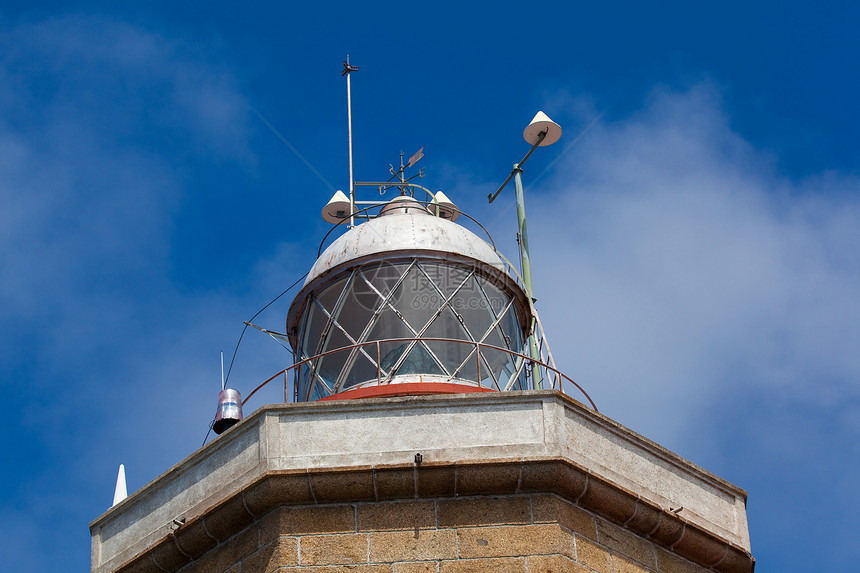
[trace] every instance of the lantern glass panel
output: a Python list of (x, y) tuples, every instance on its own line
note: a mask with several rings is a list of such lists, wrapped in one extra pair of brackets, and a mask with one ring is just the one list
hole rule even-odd
[(523, 353), (523, 332), (512, 302), (513, 295), (495, 284), (491, 277), (477, 275), (474, 267), (443, 261), (413, 259), (408, 262), (375, 261), (348, 271), (310, 298), (305, 313), (298, 355), (304, 359), (330, 350), (371, 343), (328, 355), (301, 369), (297, 376), (297, 392), (300, 399), (319, 397), (351, 387), (397, 376), (422, 374), (447, 376), (451, 379), (468, 380), (493, 389), (505, 389), (515, 374), (514, 389), (523, 387), (521, 360), (502, 351), (482, 347), (477, 354), (475, 342)]

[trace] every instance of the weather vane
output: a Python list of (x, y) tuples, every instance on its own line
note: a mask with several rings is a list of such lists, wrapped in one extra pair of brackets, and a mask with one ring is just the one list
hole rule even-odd
[[(403, 159), (404, 154), (401, 150), (400, 155), (400, 165), (397, 171), (391, 163), (389, 171), (391, 176), (387, 182), (391, 182), (396, 176), (400, 183), (406, 183), (416, 178), (424, 178), (423, 168), (419, 169), (418, 173), (408, 178), (404, 177), (405, 169), (412, 167), (424, 156), (422, 147), (408, 159), (404, 166)], [(380, 195), (383, 195), (390, 186), (379, 186)], [(406, 194), (408, 188), (404, 186), (400, 186), (401, 195)]]

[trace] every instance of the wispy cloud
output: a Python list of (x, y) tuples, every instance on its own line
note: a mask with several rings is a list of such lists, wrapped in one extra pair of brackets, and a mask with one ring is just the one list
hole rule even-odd
[[(529, 196), (529, 218), (537, 297), (558, 363), (590, 393), (604, 413), (750, 490), (752, 541), (773, 538), (789, 545), (813, 541), (847, 571), (859, 550), (823, 528), (805, 528), (793, 500), (813, 494), (825, 506), (830, 498), (844, 500), (844, 511), (830, 516), (827, 528), (850, 528), (858, 503), (851, 484), (856, 483), (860, 410), (860, 255), (860, 179), (831, 172), (799, 181), (780, 176), (767, 152), (755, 149), (733, 131), (713, 85), (703, 84), (683, 93), (657, 89), (646, 108), (626, 119), (601, 122), (548, 181)], [(831, 492), (816, 494), (825, 471)]]
[(551, 330), (551, 340), (567, 369), (584, 383), (608, 414), (659, 439), (677, 444), (711, 402), (731, 396), (741, 402), (752, 388), (778, 393), (794, 401), (828, 406), (859, 393), (853, 381), (860, 377), (860, 297), (860, 257), (856, 254), (860, 239), (860, 181), (850, 177), (830, 175), (793, 183), (776, 173), (767, 154), (752, 148), (731, 130), (714, 86), (701, 85), (685, 93), (657, 90), (645, 110), (626, 120), (600, 125), (573, 153), (567, 166), (558, 171), (566, 176), (547, 184), (553, 191), (529, 202), (540, 309), (552, 309), (545, 319)]
[[(201, 443), (212, 405), (191, 397), (218, 382), (217, 347), (224, 344), (215, 333), (239, 331), (242, 304), (220, 293), (188, 299), (171, 280), (171, 242), (183, 204), (189, 201), (187, 158), (211, 158), (243, 167), (254, 163), (247, 146), (249, 124), (248, 105), (227, 74), (211, 64), (196, 50), (132, 26), (104, 19), (80, 17), (22, 24), (0, 30), (0, 270), (0, 364), (3, 392), (10, 397), (11, 440), (17, 443), (0, 473), (4, 523), (19, 533), (1, 543), (11, 570), (41, 570), (63, 559), (86, 563), (89, 544), (85, 521), (63, 525), (63, 530), (80, 533), (44, 548), (28, 523), (49, 523), (69, 505), (69, 519), (93, 518), (107, 507), (117, 464), (126, 461), (132, 490), (154, 476), (153, 468), (165, 469)], [(192, 442), (159, 448), (155, 436), (180, 432)], [(212, 373), (190, 366), (204, 363), (211, 352)]]

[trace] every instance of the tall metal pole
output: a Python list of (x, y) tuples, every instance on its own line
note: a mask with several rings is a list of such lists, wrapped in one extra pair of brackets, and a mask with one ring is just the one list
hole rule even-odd
[(534, 387), (538, 389), (542, 389), (542, 383), (539, 366), (536, 362), (541, 360), (535, 331), (537, 322), (533, 307), (534, 303), (525, 211), (524, 196), (522, 184), (522, 166), (538, 146), (552, 145), (560, 138), (562, 131), (560, 126), (554, 122), (540, 110), (523, 132), (523, 137), (532, 147), (522, 160), (513, 166), (512, 172), (495, 193), (488, 195), (488, 199), (491, 204), (513, 177), (515, 181), (518, 224), (518, 235), (525, 293), (528, 298), (531, 315), (529, 327), (529, 356), (532, 360), (532, 375)]
[(350, 228), (354, 227), (355, 198), (355, 194), (353, 174), (353, 154), (352, 137), (351, 104), (351, 85), (350, 78), (351, 72), (359, 70), (357, 66), (351, 66), (349, 62), (349, 54), (346, 60), (343, 64), (344, 68), (342, 75), (346, 75), (347, 86), (348, 120), (348, 136), (349, 158), (349, 186), (350, 208)]
[[(511, 174), (494, 194), (487, 195), (491, 204), (512, 178), (515, 180), (518, 227), (518, 240), (522, 264), (522, 274), (526, 295), (529, 300), (530, 308), (534, 302), (526, 221), (523, 186), (521, 176), (523, 172), (521, 167), (534, 151), (544, 140), (548, 133), (547, 129), (538, 134), (535, 142), (529, 151), (520, 162), (514, 165)], [(529, 330), (529, 356), (535, 361), (541, 361), (535, 333), (536, 321), (533, 314), (530, 319)], [(539, 365), (533, 361), (532, 366), (532, 375), (535, 388), (542, 389), (542, 382)]]
[[(518, 231), (521, 256), (524, 286), (526, 294), (531, 304), (534, 302), (526, 220), (524, 197), (521, 174), (523, 172), (519, 164), (514, 164), (513, 170), (516, 193), (516, 199), (518, 226)], [(535, 320), (532, 315), (529, 327), (529, 356), (535, 360), (540, 360), (535, 334)], [(542, 389), (542, 383), (539, 366), (533, 362), (532, 367), (533, 382), (536, 389)]]

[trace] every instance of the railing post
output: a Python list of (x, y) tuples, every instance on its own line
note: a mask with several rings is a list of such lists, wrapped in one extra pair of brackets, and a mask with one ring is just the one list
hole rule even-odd
[(482, 386), (481, 382), (481, 378), (480, 355), (480, 347), (479, 349), (480, 344), (477, 342), (475, 342), (476, 351), (477, 371), (477, 382), (479, 387)]

